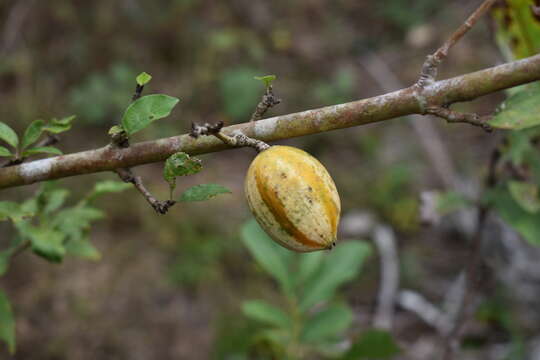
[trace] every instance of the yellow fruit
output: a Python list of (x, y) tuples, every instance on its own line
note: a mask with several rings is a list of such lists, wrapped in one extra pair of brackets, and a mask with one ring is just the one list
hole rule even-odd
[(250, 166), (245, 180), (245, 192), (249, 206), (259, 224), (271, 238), (281, 245), (291, 250), (303, 252), (331, 249), (335, 244), (340, 213), (340, 200), (334, 182), (322, 164), (316, 159), (307, 153), (297, 148), (286, 146), (273, 146), (258, 154)]

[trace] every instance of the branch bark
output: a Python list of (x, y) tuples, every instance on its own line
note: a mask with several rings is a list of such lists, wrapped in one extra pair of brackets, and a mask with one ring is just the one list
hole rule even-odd
[[(425, 113), (424, 104), (435, 104), (444, 106), (457, 102), (469, 101), (497, 91), (540, 80), (540, 54), (531, 57), (434, 83), (425, 87), (419, 95), (414, 86), (379, 96), (343, 104), (336, 105), (230, 126), (223, 129), (223, 133), (228, 134), (239, 131), (249, 137), (267, 142), (367, 124), (381, 121), (405, 115)], [(193, 155), (223, 150), (230, 147), (215, 137), (202, 137), (195, 139), (184, 133), (183, 135), (135, 144), (127, 148), (116, 148), (112, 146), (39, 160), (11, 167), (0, 169), (0, 189), (71, 176), (107, 171), (161, 161), (176, 152), (182, 151)]]

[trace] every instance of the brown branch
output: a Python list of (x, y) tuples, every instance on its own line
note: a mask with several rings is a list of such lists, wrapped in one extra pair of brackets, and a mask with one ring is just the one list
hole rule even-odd
[[(267, 142), (367, 124), (412, 114), (421, 114), (425, 112), (424, 104), (451, 104), (457, 102), (468, 101), (497, 91), (540, 80), (540, 54), (534, 56), (450, 79), (436, 82), (424, 88), (420, 94), (415, 86), (375, 97), (337, 105), (230, 126), (222, 130), (229, 134), (240, 133), (252, 138)], [(97, 149), (34, 161), (23, 164), (0, 169), (0, 189), (65, 177), (111, 170), (162, 161), (174, 153), (182, 151), (192, 155), (219, 151), (230, 147), (214, 137), (203, 136), (196, 139), (186, 134), (184, 135), (134, 144), (128, 148), (119, 148), (110, 145)]]
[(467, 19), (446, 41), (436, 52), (431, 55), (428, 55), (422, 67), (421, 74), (419, 79), (416, 85), (421, 89), (434, 82), (437, 76), (437, 69), (440, 63), (446, 58), (451, 47), (453, 47), (476, 23), (482, 16), (486, 12), (492, 7), (496, 0), (485, 0)]

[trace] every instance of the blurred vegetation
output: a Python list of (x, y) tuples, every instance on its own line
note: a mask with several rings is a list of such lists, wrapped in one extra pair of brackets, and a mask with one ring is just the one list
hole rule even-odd
[[(95, 198), (95, 213), (70, 231), (84, 240), (83, 255), (102, 253), (100, 263), (68, 259), (53, 267), (25, 253), (17, 257), (0, 283), (11, 301), (17, 323), (17, 359), (202, 358), (226, 359), (323, 358), (390, 358), (398, 351), (393, 339), (399, 339), (401, 350), (434, 333), (415, 317), (400, 311), (392, 334), (372, 329), (369, 317), (376, 301), (378, 275), (376, 256), (368, 256), (368, 244), (357, 240), (344, 241), (330, 254), (294, 255), (269, 243), (251, 221), (240, 230), (249, 215), (243, 196), (243, 176), (254, 154), (247, 149), (201, 156), (205, 167), (199, 174), (175, 180), (182, 189), (205, 182), (224, 184), (234, 194), (204, 203), (186, 203), (173, 208), (167, 216), (158, 216), (134, 190)], [(164, 93), (182, 99), (170, 117), (136, 135), (134, 141), (185, 133), (192, 123), (224, 120), (227, 124), (247, 121), (265, 88), (253, 76), (275, 73), (274, 91), (284, 101), (269, 112), (268, 117), (376, 95), (384, 91), (359, 61), (375, 50), (406, 85), (415, 80), (424, 57), (468, 15), (469, 0), (444, 3), (435, 0), (367, 2), (353, 0), (292, 2), (183, 0), (68, 1), (9, 0), (0, 2), (0, 118), (20, 135), (36, 118), (50, 119), (77, 114), (72, 130), (55, 145), (65, 153), (103, 146), (108, 142), (107, 130), (120, 121), (135, 88), (134, 77), (143, 70), (154, 76), (144, 93)], [(443, 187), (410, 125), (399, 119), (378, 124), (282, 142), (308, 150), (323, 162), (335, 180), (343, 202), (343, 215), (363, 210), (398, 232), (403, 284), (438, 300), (464, 264), (465, 236), (455, 231), (422, 229), (418, 215), (420, 190)], [(443, 140), (464, 179), (477, 188), (491, 149), (498, 140), (466, 125), (443, 126)], [(441, 70), (443, 77), (489, 66), (501, 59), (484, 21), (458, 44)], [(510, 293), (483, 304), (476, 316), (489, 329), (478, 338), (466, 340), (476, 348), (501, 334), (515, 346), (518, 360), (525, 335), (510, 308), (515, 300)], [(98, 181), (114, 180), (113, 174), (97, 174), (57, 182), (40, 190), (38, 185), (3, 191), (1, 200), (18, 202), (53, 195), (59, 208), (45, 211), (45, 218), (61, 210), (69, 188), (72, 199), (84, 199)], [(332, 288), (323, 297), (299, 310), (311, 280), (298, 278), (301, 268), (324, 274), (334, 264), (351, 265), (328, 278)], [(513, 146), (503, 154), (518, 165), (531, 159), (532, 134), (515, 132), (508, 140)], [(162, 178), (162, 163), (137, 168), (152, 192), (164, 200), (168, 195), (167, 183)], [(492, 96), (469, 105), (471, 111), (492, 111), (503, 97)], [(261, 252), (274, 254), (284, 266), (279, 276), (262, 259)], [(17, 234), (7, 222), (0, 222), (1, 249)], [(520, 211), (524, 211), (504, 186), (499, 201), (510, 201)], [(363, 253), (345, 263), (348, 249)], [(91, 230), (84, 224), (102, 217)], [(538, 163), (529, 161), (536, 177)], [(0, 348), (0, 358), (8, 357), (6, 349)], [(349, 341), (346, 352), (338, 340)], [(539, 215), (530, 215), (530, 225)], [(0, 295), (0, 308), (6, 303)]]

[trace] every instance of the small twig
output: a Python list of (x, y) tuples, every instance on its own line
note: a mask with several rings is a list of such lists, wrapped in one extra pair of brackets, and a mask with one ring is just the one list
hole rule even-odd
[(266, 143), (260, 140), (254, 139), (247, 136), (240, 132), (235, 133), (231, 136), (224, 134), (221, 130), (223, 126), (223, 122), (221, 121), (216, 124), (212, 125), (207, 123), (203, 125), (199, 125), (192, 123), (192, 128), (190, 133), (190, 137), (197, 138), (202, 135), (206, 135), (208, 136), (212, 135), (216, 137), (222, 141), (226, 144), (232, 147), (250, 147), (254, 148), (257, 152), (261, 152), (269, 148), (271, 146)]
[(169, 208), (176, 204), (176, 201), (172, 200), (160, 201), (155, 198), (145, 187), (140, 176), (135, 176), (130, 169), (121, 168), (114, 170), (123, 181), (128, 183), (132, 183), (135, 187), (145, 198), (148, 202), (154, 209), (157, 213), (161, 214), (165, 214), (168, 212)]
[(135, 92), (134, 93), (132, 97), (132, 101), (134, 101), (140, 98), (142, 94), (144, 87), (144, 85), (136, 84)]
[(437, 76), (437, 69), (440, 63), (446, 58), (451, 47), (452, 47), (473, 27), (483, 14), (489, 10), (496, 1), (497, 0), (485, 0), (467, 19), (446, 41), (436, 52), (431, 55), (428, 55), (422, 67), (421, 74), (416, 84), (418, 88), (422, 89), (426, 86), (434, 82)]
[(462, 113), (451, 110), (445, 107), (439, 106), (430, 106), (425, 109), (425, 113), (433, 115), (445, 119), (450, 123), (467, 123), (475, 126), (479, 126), (487, 132), (490, 132), (494, 129), (486, 122), (491, 116), (486, 116), (482, 117), (477, 114), (473, 113)]
[[(443, 354), (442, 359), (447, 360), (453, 359), (460, 345), (463, 329), (469, 313), (468, 309), (473, 301), (476, 292), (475, 290), (479, 281), (479, 269), (481, 265), (481, 258), (482, 236), (484, 230), (489, 209), (487, 205), (479, 205), (477, 220), (477, 226), (476, 231), (471, 241), (469, 249), (469, 259), (465, 271), (465, 288), (460, 306), (456, 313), (455, 324), (444, 340)], [(496, 170), (501, 154), (498, 146), (492, 153), (489, 164), (488, 173), (485, 183), (487, 188), (495, 186), (497, 182)]]
[(270, 84), (266, 89), (265, 93), (262, 97), (260, 102), (257, 104), (256, 108), (251, 117), (250, 121), (255, 121), (261, 119), (268, 109), (280, 103), (281, 99), (277, 98), (273, 92), (273, 88)]
[[(36, 143), (33, 147), (41, 147), (53, 145), (59, 142), (60, 140), (59, 136), (55, 134), (47, 134), (45, 138)], [(24, 162), (29, 157), (18, 157), (20, 158), (13, 159), (8, 161), (2, 165), (0, 166), (3, 167), (7, 167), (20, 164)]]
[[(160, 214), (166, 214), (170, 208), (176, 204), (176, 201), (172, 200), (160, 201), (155, 198), (145, 187), (140, 176), (135, 176), (133, 172), (130, 168), (118, 168), (113, 171), (119, 176), (121, 180), (127, 183), (132, 183), (135, 187), (145, 198), (155, 211)], [(130, 146), (128, 137), (125, 131), (119, 132), (111, 135), (111, 145), (120, 148), (127, 148)], [(134, 95), (132, 97), (132, 102), (141, 97), (144, 86), (137, 84)]]
[(373, 239), (377, 247), (380, 256), (381, 276), (378, 298), (378, 303), (373, 322), (374, 327), (386, 330), (390, 330), (392, 326), (394, 314), (394, 310), (399, 284), (399, 263), (395, 241), (395, 237), (391, 228), (387, 226), (378, 226), (374, 231)]

